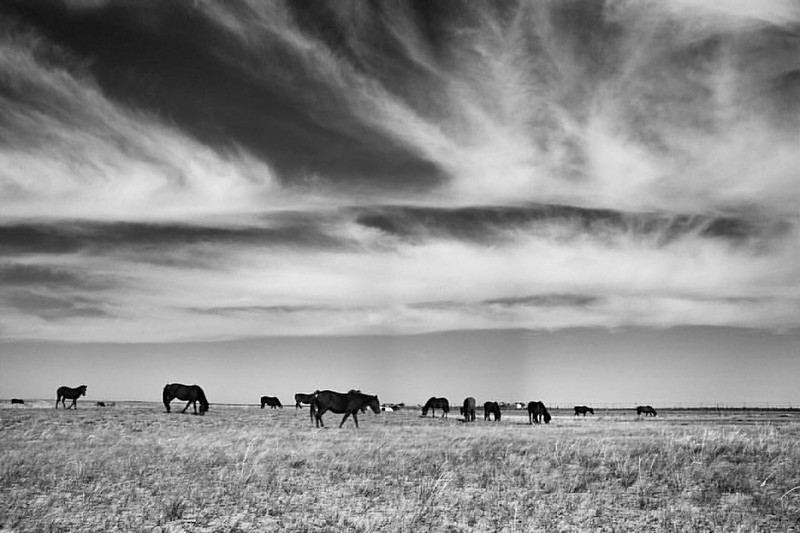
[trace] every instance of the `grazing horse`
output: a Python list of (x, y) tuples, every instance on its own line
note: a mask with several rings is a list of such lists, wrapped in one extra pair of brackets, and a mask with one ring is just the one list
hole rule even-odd
[[(87, 385), (82, 385), (74, 389), (72, 387), (62, 386), (57, 389), (57, 399), (55, 407), (58, 408), (59, 401), (65, 409), (74, 408), (77, 410), (77, 400), (80, 396), (84, 396), (86, 393)], [(65, 399), (71, 399), (72, 401), (70, 406), (66, 408)]]
[(195, 415), (198, 415), (197, 402), (200, 402), (200, 414), (203, 415), (209, 410), (209, 404), (202, 388), (196, 385), (187, 385), (176, 383), (168, 384), (164, 387), (162, 397), (167, 413), (170, 413), (170, 403), (173, 399), (177, 399), (188, 402), (181, 412), (185, 413), (189, 405), (193, 405)]
[(316, 427), (325, 427), (321, 416), (329, 410), (334, 413), (340, 414), (345, 413), (339, 425), (340, 429), (348, 417), (352, 415), (356, 428), (358, 428), (358, 420), (357, 415), (358, 411), (365, 412), (368, 406), (376, 415), (381, 412), (380, 404), (377, 395), (368, 395), (355, 390), (351, 390), (347, 393), (341, 393), (328, 390), (314, 392), (310, 410), (312, 418), (316, 421)]
[(422, 408), (422, 415), (424, 418), (427, 414), (428, 410), (431, 410), (432, 417), (435, 417), (435, 409), (437, 408), (441, 409), (444, 413), (440, 417), (447, 417), (449, 410), (449, 402), (447, 398), (441, 397), (431, 397)]
[(23, 399), (16, 398), (12, 398), (11, 400), (11, 404), (21, 404), (21, 405), (25, 403)]
[(574, 416), (582, 415), (585, 417), (587, 413), (587, 412), (593, 415), (595, 414), (593, 408), (583, 405), (581, 406), (574, 406)]
[(542, 401), (532, 401), (527, 404), (527, 409), (529, 416), (529, 424), (540, 424), (542, 420), (547, 424), (549, 424), (551, 417)]
[(279, 408), (283, 408), (282, 404), (277, 397), (265, 396), (260, 397), (261, 405), (262, 410), (267, 404), (271, 409)]
[(463, 401), (463, 405), (460, 409), (460, 413), (464, 416), (464, 422), (475, 422), (476, 401), (474, 397), (468, 397)]
[(490, 421), (490, 415), (494, 415), (494, 421), (501, 421), (501, 412), (500, 405), (496, 402), (490, 401), (484, 403), (484, 421)]
[(106, 407), (106, 406), (105, 402), (101, 401), (97, 401), (99, 402), (96, 402), (96, 406), (99, 407)]
[(651, 406), (647, 405), (645, 406), (637, 406), (636, 410), (637, 412), (637, 416), (639, 416), (644, 413), (646, 417), (647, 416), (653, 416), (653, 417), (657, 416), (656, 410)]
[(301, 408), (302, 404), (311, 404), (314, 397), (314, 393), (310, 394), (296, 393), (294, 397), (296, 402), (296, 409)]

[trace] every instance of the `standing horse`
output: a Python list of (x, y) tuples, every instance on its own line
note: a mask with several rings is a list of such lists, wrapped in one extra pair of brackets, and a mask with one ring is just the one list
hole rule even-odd
[(12, 398), (11, 400), (11, 404), (13, 405), (15, 404), (24, 405), (24, 403), (25, 403), (23, 399), (16, 398)]
[(540, 424), (543, 420), (545, 424), (549, 424), (551, 417), (542, 401), (532, 401), (527, 404), (527, 409), (529, 416), (529, 424)]
[(312, 400), (310, 410), (312, 418), (316, 421), (316, 427), (325, 427), (322, 419), (322, 415), (329, 410), (338, 414), (344, 414), (339, 427), (341, 428), (348, 417), (352, 415), (356, 428), (359, 428), (357, 415), (358, 411), (365, 412), (368, 406), (375, 414), (380, 414), (380, 404), (377, 395), (368, 395), (355, 390), (351, 390), (347, 393), (341, 393), (328, 390), (324, 390), (315, 392)]
[[(77, 410), (77, 399), (81, 396), (85, 396), (87, 387), (86, 385), (82, 385), (74, 389), (72, 387), (62, 386), (57, 389), (57, 399), (55, 408), (58, 408), (59, 401), (65, 409), (74, 408)], [(71, 399), (73, 403), (67, 408), (65, 404), (65, 399)]]
[(645, 416), (653, 416), (653, 417), (657, 416), (656, 410), (651, 406), (647, 405), (645, 406), (637, 406), (636, 410), (637, 412), (637, 416), (640, 416), (641, 414), (645, 414)]
[(475, 422), (476, 401), (474, 397), (468, 397), (464, 400), (463, 405), (460, 409), (460, 413), (464, 416), (464, 422)]
[(302, 404), (311, 404), (314, 397), (314, 393), (311, 394), (297, 393), (294, 396), (296, 403), (296, 409), (301, 408)]
[(202, 388), (197, 385), (187, 385), (176, 383), (168, 384), (164, 387), (162, 396), (164, 405), (168, 414), (171, 412), (170, 407), (170, 403), (173, 399), (177, 399), (188, 402), (181, 412), (185, 413), (189, 405), (193, 405), (195, 415), (198, 415), (197, 402), (200, 402), (200, 414), (203, 415), (209, 410), (209, 404)]
[(587, 412), (593, 415), (595, 414), (593, 408), (583, 405), (581, 406), (574, 406), (574, 416), (582, 415), (585, 417), (587, 413)]
[(449, 410), (449, 402), (447, 398), (441, 397), (431, 397), (422, 408), (422, 415), (424, 418), (427, 414), (428, 410), (431, 410), (432, 417), (435, 417), (435, 409), (437, 408), (441, 409), (444, 413), (440, 417), (447, 417)]
[(484, 421), (490, 421), (490, 415), (494, 415), (494, 421), (501, 421), (501, 412), (499, 404), (496, 402), (490, 401), (484, 403)]
[(282, 404), (277, 397), (265, 396), (260, 397), (261, 405), (262, 410), (267, 404), (271, 409), (279, 408), (283, 408)]

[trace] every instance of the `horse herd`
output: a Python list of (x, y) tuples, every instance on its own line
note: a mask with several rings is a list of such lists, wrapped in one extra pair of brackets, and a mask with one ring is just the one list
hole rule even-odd
[[(377, 395), (367, 395), (354, 389), (344, 393), (327, 390), (318, 390), (311, 394), (295, 393), (295, 407), (300, 408), (305, 404), (310, 405), (310, 417), (317, 427), (325, 427), (321, 416), (328, 411), (344, 415), (339, 425), (340, 428), (350, 416), (358, 429), (358, 412), (364, 413), (369, 407), (376, 415), (382, 411)], [(170, 403), (175, 399), (186, 401), (186, 405), (181, 412), (185, 413), (191, 404), (195, 415), (204, 415), (209, 409), (209, 403), (202, 388), (197, 385), (186, 385), (178, 383), (172, 383), (165, 386), (162, 393), (162, 400), (167, 413), (171, 412)], [(77, 408), (77, 399), (86, 394), (87, 385), (74, 388), (62, 386), (57, 389), (56, 409), (60, 403), (64, 409)], [(549, 424), (551, 417), (543, 401), (532, 401), (527, 404), (529, 424)], [(422, 408), (422, 418), (430, 412), (433, 418), (437, 409), (441, 412), (440, 417), (447, 418), (451, 405), (446, 397), (430, 397)], [(459, 410), (464, 422), (474, 422), (476, 418), (476, 401), (474, 397), (467, 397)], [(500, 406), (497, 402), (489, 401), (484, 403), (484, 421), (500, 421), (502, 415)], [(261, 407), (284, 408), (279, 399), (272, 396), (261, 396), (260, 401)], [(637, 415), (654, 416), (658, 414), (652, 406), (636, 406)], [(585, 417), (587, 413), (594, 415), (594, 409), (584, 405), (574, 407), (575, 416), (581, 415)], [(11, 404), (24, 404), (24, 400), (13, 398)], [(65, 401), (69, 399), (73, 401), (68, 408)], [(104, 402), (97, 402), (97, 406), (105, 406)]]

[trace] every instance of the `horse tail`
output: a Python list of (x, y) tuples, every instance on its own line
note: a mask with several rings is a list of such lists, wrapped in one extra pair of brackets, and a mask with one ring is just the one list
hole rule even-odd
[(209, 409), (209, 403), (202, 388), (197, 385), (197, 392), (198, 400), (201, 406), (201, 413), (206, 413)]
[(168, 413), (170, 412), (170, 402), (172, 399), (171, 395), (169, 391), (170, 387), (168, 383), (164, 388), (162, 394), (162, 400)]

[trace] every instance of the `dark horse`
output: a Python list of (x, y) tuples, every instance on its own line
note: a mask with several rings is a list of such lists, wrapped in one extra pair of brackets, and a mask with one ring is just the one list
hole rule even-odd
[(527, 404), (527, 409), (529, 416), (529, 424), (539, 424), (543, 421), (547, 424), (549, 424), (551, 417), (542, 401), (532, 401)]
[(496, 402), (490, 401), (484, 403), (484, 421), (490, 421), (490, 415), (494, 415), (494, 421), (501, 421), (501, 412), (499, 404)]
[(583, 405), (581, 406), (574, 406), (574, 416), (582, 415), (585, 417), (587, 413), (587, 412), (593, 415), (595, 414), (593, 408)]
[(637, 412), (637, 416), (640, 416), (641, 414), (645, 414), (645, 416), (653, 416), (653, 417), (657, 416), (656, 410), (651, 406), (647, 405), (645, 406), (637, 406), (636, 410)]
[[(87, 387), (86, 385), (82, 385), (74, 389), (72, 387), (62, 386), (57, 389), (57, 399), (55, 407), (58, 408), (59, 401), (65, 409), (73, 408), (77, 409), (76, 403), (78, 398), (85, 395)], [(65, 399), (71, 399), (73, 403), (67, 408), (65, 404)]]
[(177, 399), (188, 402), (181, 412), (185, 413), (189, 405), (193, 405), (195, 415), (198, 415), (197, 406), (198, 401), (200, 404), (200, 414), (203, 415), (209, 410), (209, 404), (202, 388), (196, 385), (187, 385), (175, 383), (165, 385), (163, 392), (163, 400), (167, 413), (170, 413), (170, 403), (173, 399)]
[(358, 428), (358, 422), (357, 415), (358, 411), (364, 412), (368, 406), (376, 414), (380, 414), (380, 404), (377, 395), (368, 395), (355, 390), (351, 390), (347, 393), (341, 393), (328, 390), (315, 392), (312, 399), (310, 410), (312, 418), (316, 421), (316, 427), (325, 427), (321, 417), (327, 410), (339, 414), (345, 413), (339, 425), (340, 429), (348, 417), (352, 415), (356, 428)]
[(438, 408), (443, 411), (442, 417), (446, 417), (449, 412), (449, 402), (447, 398), (441, 397), (431, 397), (422, 408), (422, 417), (426, 416), (429, 409), (431, 410), (432, 417), (435, 417), (435, 409)]
[(301, 408), (302, 404), (310, 404), (313, 400), (314, 396), (313, 392), (312, 394), (296, 393), (294, 397), (296, 402), (296, 409)]
[(23, 399), (16, 398), (12, 398), (11, 400), (11, 404), (21, 404), (21, 405), (25, 403)]
[(464, 422), (474, 422), (476, 417), (475, 413), (476, 409), (476, 401), (474, 397), (468, 397), (464, 399), (463, 405), (460, 409), (460, 413), (464, 416)]
[(261, 405), (261, 410), (267, 405), (271, 408), (283, 408), (282, 404), (277, 397), (265, 396), (260, 397)]

